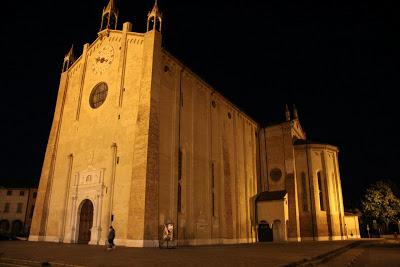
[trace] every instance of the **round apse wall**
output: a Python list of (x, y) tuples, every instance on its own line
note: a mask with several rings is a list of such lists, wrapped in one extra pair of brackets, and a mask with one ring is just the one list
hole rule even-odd
[(105, 102), (108, 92), (108, 87), (106, 83), (104, 82), (102, 82), (98, 84), (92, 89), (89, 99), (89, 103), (91, 107), (91, 108), (95, 109), (99, 107)]

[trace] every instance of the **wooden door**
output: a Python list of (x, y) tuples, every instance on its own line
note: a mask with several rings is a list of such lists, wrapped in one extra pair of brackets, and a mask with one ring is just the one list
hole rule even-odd
[(93, 223), (93, 205), (91, 201), (87, 199), (86, 199), (81, 206), (80, 216), (79, 227), (79, 232), (78, 243), (87, 244), (89, 243), (91, 235), (91, 230)]

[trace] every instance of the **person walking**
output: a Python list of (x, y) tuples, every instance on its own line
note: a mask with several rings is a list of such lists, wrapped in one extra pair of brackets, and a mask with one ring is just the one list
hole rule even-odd
[(110, 227), (108, 237), (108, 249), (115, 249), (114, 239), (115, 237), (115, 230), (111, 225)]

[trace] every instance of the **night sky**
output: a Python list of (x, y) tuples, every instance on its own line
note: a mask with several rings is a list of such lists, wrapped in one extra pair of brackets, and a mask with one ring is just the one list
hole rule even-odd
[[(400, 182), (398, 169), (400, 162), (398, 154), (400, 137), (396, 129), (400, 106), (395, 93), (398, 88), (398, 48), (398, 15), (400, 11), (386, 3), (385, 7), (376, 4), (384, 1), (342, 1), (319, 1), (311, 4), (300, 1), (216, 1), (212, 4), (206, 1), (174, 1), (160, 0), (159, 5), (164, 15), (163, 32), (163, 46), (212, 86), (262, 125), (283, 120), (285, 103), (297, 105), (301, 123), (309, 139), (338, 146), (340, 150), (339, 157), (344, 198), (346, 207), (355, 207), (367, 185), (379, 179), (390, 179), (399, 186)], [(73, 42), (78, 57), (81, 53), (83, 44), (94, 42), (99, 29), (102, 9), (109, 0), (68, 0), (48, 1), (8, 1), (2, 4), (2, 17), (0, 39), (2, 69), (0, 83), (2, 96), (1, 111), (2, 168), (0, 179), (0, 186), (37, 186), (53, 115), (63, 58)], [(118, 29), (126, 21), (133, 22), (133, 31), (141, 32), (145, 30), (147, 12), (152, 8), (153, 2), (149, 0), (115, 0), (120, 12)]]

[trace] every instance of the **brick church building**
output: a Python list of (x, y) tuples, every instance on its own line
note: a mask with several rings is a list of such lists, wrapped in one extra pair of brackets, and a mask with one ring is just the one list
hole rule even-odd
[(75, 60), (73, 49), (65, 56), (54, 116), (43, 165), (29, 240), (74, 243), (105, 244), (110, 224), (116, 229), (115, 244), (134, 247), (158, 246), (164, 224), (172, 222), (174, 239), (178, 245), (224, 244), (270, 241), (335, 240), (347, 239), (337, 147), (331, 145), (310, 142), (301, 126), (297, 110), (286, 108), (286, 118), (279, 124), (263, 127), (220, 94), (162, 47), (162, 16), (156, 3), (148, 15), (146, 33), (135, 32), (130, 22), (123, 23), (122, 29), (117, 29), (118, 13), (114, 1), (110, 1), (103, 10), (101, 24), (97, 39), (83, 46), (83, 53)]

